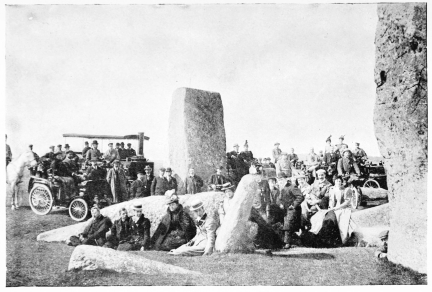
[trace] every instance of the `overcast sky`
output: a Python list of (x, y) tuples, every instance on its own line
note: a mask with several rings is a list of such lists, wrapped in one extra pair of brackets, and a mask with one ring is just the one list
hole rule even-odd
[[(324, 149), (326, 137), (332, 134), (334, 143), (344, 133), (350, 148), (357, 140), (369, 155), (379, 155), (372, 121), (375, 98), (374, 69), (375, 55), (374, 37), (377, 21), (376, 4), (363, 5), (288, 5), (192, 5), (188, 6), (126, 5), (70, 5), (6, 6), (6, 131), (13, 154), (22, 153), (31, 142), (37, 154), (45, 153), (49, 145), (65, 144), (63, 133), (127, 135), (143, 131), (151, 139), (145, 143), (145, 155), (152, 160), (168, 160), (168, 121), (172, 94), (179, 86), (219, 92), (222, 96), (228, 151), (235, 142), (241, 145), (248, 139), (250, 149), (258, 157), (270, 156), (274, 142), (279, 141), (283, 150), (294, 147), (298, 153), (307, 153), (312, 146), (317, 150)], [(73, 150), (82, 150), (82, 141), (71, 141)]]

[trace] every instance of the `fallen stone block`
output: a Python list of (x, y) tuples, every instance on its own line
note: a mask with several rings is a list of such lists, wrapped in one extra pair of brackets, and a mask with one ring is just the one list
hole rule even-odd
[(171, 274), (196, 275), (202, 275), (198, 272), (189, 270), (176, 266), (148, 259), (143, 256), (145, 252), (141, 255), (138, 253), (131, 253), (123, 251), (117, 251), (112, 249), (86, 245), (82, 245), (75, 248), (71, 256), (69, 263), (68, 270), (88, 270), (103, 269), (115, 271), (121, 273), (137, 273), (150, 275)]
[(352, 212), (351, 217), (355, 224), (361, 227), (371, 227), (383, 225), (390, 226), (390, 219), (391, 211), (389, 203), (363, 210)]
[(384, 189), (380, 188), (361, 188), (362, 196), (364, 197), (363, 199), (377, 200), (378, 199), (384, 199), (388, 198), (388, 191)]

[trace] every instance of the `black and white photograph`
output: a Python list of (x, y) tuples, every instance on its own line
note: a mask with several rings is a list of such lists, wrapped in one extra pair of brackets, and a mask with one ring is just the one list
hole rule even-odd
[(318, 286), (359, 286), (368, 289), (381, 285), (412, 285), (423, 289), (427, 284), (428, 190), (427, 2), (313, 3), (187, 3), (131, 3), (123, 2), (31, 3), (4, 3), (3, 121), (5, 138), (5, 164), (2, 171), (5, 194), (5, 287), (196, 286)]

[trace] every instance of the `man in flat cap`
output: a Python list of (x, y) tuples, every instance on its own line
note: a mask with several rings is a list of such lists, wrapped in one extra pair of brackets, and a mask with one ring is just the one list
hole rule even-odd
[(108, 165), (112, 164), (115, 160), (120, 160), (120, 157), (118, 152), (116, 148), (115, 150), (113, 147), (113, 143), (111, 142), (109, 143), (108, 144), (108, 148), (104, 155), (104, 159), (107, 161)]
[(190, 168), (189, 171), (188, 175), (185, 180), (185, 184), (186, 194), (195, 194), (201, 192), (201, 188), (203, 187), (203, 180), (199, 176), (195, 174), (195, 170), (192, 168)]
[(154, 178), (152, 183), (151, 186), (151, 196), (156, 196), (154, 195), (162, 196), (164, 195), (166, 191), (166, 187), (165, 180), (166, 180), (164, 176), (166, 169), (162, 167), (162, 168), (159, 169), (159, 175)]
[(275, 147), (272, 151), (272, 155), (275, 163), (277, 163), (277, 162), (279, 159), (281, 155), (282, 151), (279, 147), (280, 143), (278, 142), (277, 141), (274, 145)]
[(85, 158), (86, 158), (87, 151), (91, 149), (89, 146), (89, 144), (86, 140), (84, 144), (85, 144), (85, 145), (82, 151), (82, 157)]
[(231, 183), (228, 178), (225, 177), (222, 173), (223, 168), (224, 167), (220, 166), (216, 168), (216, 173), (212, 175), (211, 176), (208, 181), (208, 185), (210, 190), (216, 191), (220, 191), (222, 188), (223, 187), (229, 186)]
[(192, 218), (184, 211), (183, 207), (179, 202), (178, 196), (175, 193), (167, 198), (167, 212), (163, 217), (152, 238), (151, 242), (156, 250), (171, 251), (169, 250), (175, 249), (188, 242), (196, 235), (196, 228)]
[(131, 147), (132, 144), (131, 143), (127, 143), (127, 147), (129, 147), (125, 150), (126, 152), (127, 157), (132, 157), (136, 156), (136, 151), (132, 148)]
[(353, 150), (353, 154), (354, 158), (357, 163), (364, 163), (368, 158), (366, 153), (363, 149), (359, 147), (360, 143), (356, 142), (355, 145), (355, 149)]
[(381, 246), (374, 252), (375, 257), (380, 258), (387, 258), (388, 245), (387, 242), (388, 242), (389, 230), (385, 230), (381, 232), (380, 233), (378, 237), (379, 237), (381, 241)]
[(195, 256), (200, 256), (211, 255), (214, 249), (216, 237), (216, 231), (219, 226), (219, 220), (217, 220), (212, 216), (208, 215), (205, 210), (202, 201), (197, 198), (192, 202), (190, 209), (195, 215), (197, 219), (196, 228), (196, 233), (195, 237), (185, 244), (176, 249), (172, 250), (168, 253), (172, 255)]
[(346, 150), (348, 147), (348, 145), (344, 143), (344, 136), (346, 135), (341, 135), (339, 138), (339, 143), (335, 145), (336, 147), (336, 148), (335, 152), (342, 156), (342, 151), (341, 149), (345, 147)]
[(120, 145), (119, 149), (118, 147), (118, 152), (121, 160), (123, 160), (127, 158), (128, 157), (127, 154), (128, 154), (125, 148), (124, 147), (124, 142), (121, 142)]
[(100, 151), (98, 149), (98, 143), (95, 139), (92, 143), (92, 147), (91, 149), (87, 151), (86, 156), (86, 161), (96, 160), (100, 160), (100, 159), (102, 155)]
[(172, 176), (173, 171), (172, 170), (170, 167), (168, 167), (165, 172), (165, 191), (169, 190), (173, 190), (177, 191), (178, 184), (176, 179)]
[(45, 161), (51, 162), (55, 157), (55, 150), (54, 152), (55, 147), (54, 146), (50, 146), (49, 149), (50, 149), (49, 152), (48, 152), (42, 156), (40, 157)]
[(148, 164), (144, 169), (145, 174), (141, 177), (142, 182), (143, 180), (144, 190), (144, 195), (142, 196), (146, 197), (151, 196), (151, 186), (154, 179), (154, 175), (151, 173), (152, 169)]
[(116, 159), (113, 163), (113, 168), (112, 168), (108, 171), (106, 180), (110, 184), (112, 193), (114, 198), (114, 202), (122, 202), (128, 200), (128, 193), (126, 185), (127, 179), (124, 170), (120, 166), (120, 161)]

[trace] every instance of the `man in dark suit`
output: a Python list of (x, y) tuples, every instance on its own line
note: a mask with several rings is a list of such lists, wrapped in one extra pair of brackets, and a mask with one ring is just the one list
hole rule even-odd
[(169, 166), (166, 170), (165, 175), (165, 191), (169, 190), (173, 190), (177, 191), (178, 184), (176, 179), (173, 177), (172, 176), (172, 170)]
[(124, 160), (125, 159), (129, 156), (126, 155), (128, 155), (128, 151), (124, 148), (124, 142), (121, 142), (120, 145), (119, 152), (118, 150), (120, 157), (120, 159)]
[(131, 148), (131, 143), (128, 143), (127, 146), (128, 148), (125, 150), (126, 152), (127, 157), (132, 157), (136, 156), (136, 152), (135, 150)]
[(145, 175), (143, 175), (141, 179), (142, 179), (144, 187), (144, 197), (147, 197), (151, 195), (151, 188), (154, 177), (151, 173), (152, 168), (151, 167), (147, 165), (144, 169), (145, 173)]
[(81, 244), (88, 245), (92, 245), (103, 246), (106, 242), (106, 234), (112, 225), (112, 223), (108, 217), (104, 217), (100, 212), (100, 208), (96, 205), (92, 207), (91, 212), (93, 219), (91, 223), (85, 228), (84, 232), (79, 235), (80, 240)]
[(107, 242), (105, 243), (104, 247), (110, 248), (117, 249), (119, 245), (123, 244), (130, 241), (132, 233), (132, 219), (128, 215), (126, 208), (122, 208), (120, 211), (120, 219), (115, 220), (111, 228), (111, 235), (107, 238)]
[(86, 152), (86, 161), (97, 160), (99, 160), (102, 155), (100, 151), (96, 148), (98, 148), (98, 143), (95, 139), (92, 144), (92, 148)]
[(160, 168), (159, 172), (159, 176), (155, 177), (152, 182), (151, 187), (151, 194), (152, 196), (159, 195), (164, 195), (166, 190), (165, 188), (165, 186), (166, 188), (164, 175), (166, 170), (165, 168)]
[(200, 177), (195, 174), (195, 171), (192, 167), (190, 170), (189, 168), (189, 173), (185, 180), (185, 184), (186, 194), (195, 194), (201, 192), (201, 188), (203, 187), (203, 181)]
[(82, 157), (85, 158), (86, 156), (87, 151), (91, 149), (89, 146), (89, 143), (87, 141), (83, 144), (85, 144), (85, 146), (82, 151)]
[(300, 190), (295, 183), (296, 179), (295, 175), (281, 191), (281, 204), (286, 213), (284, 220), (284, 224), (283, 228), (284, 234), (285, 249), (289, 249), (291, 246), (294, 233), (300, 229), (301, 217), (301, 203), (303, 202), (304, 198)]
[(229, 186), (231, 183), (228, 178), (227, 178), (223, 175), (222, 174), (223, 167), (221, 166), (216, 168), (216, 174), (214, 174), (210, 177), (208, 181), (209, 189), (213, 190), (214, 191), (218, 190), (219, 191), (224, 187)]

